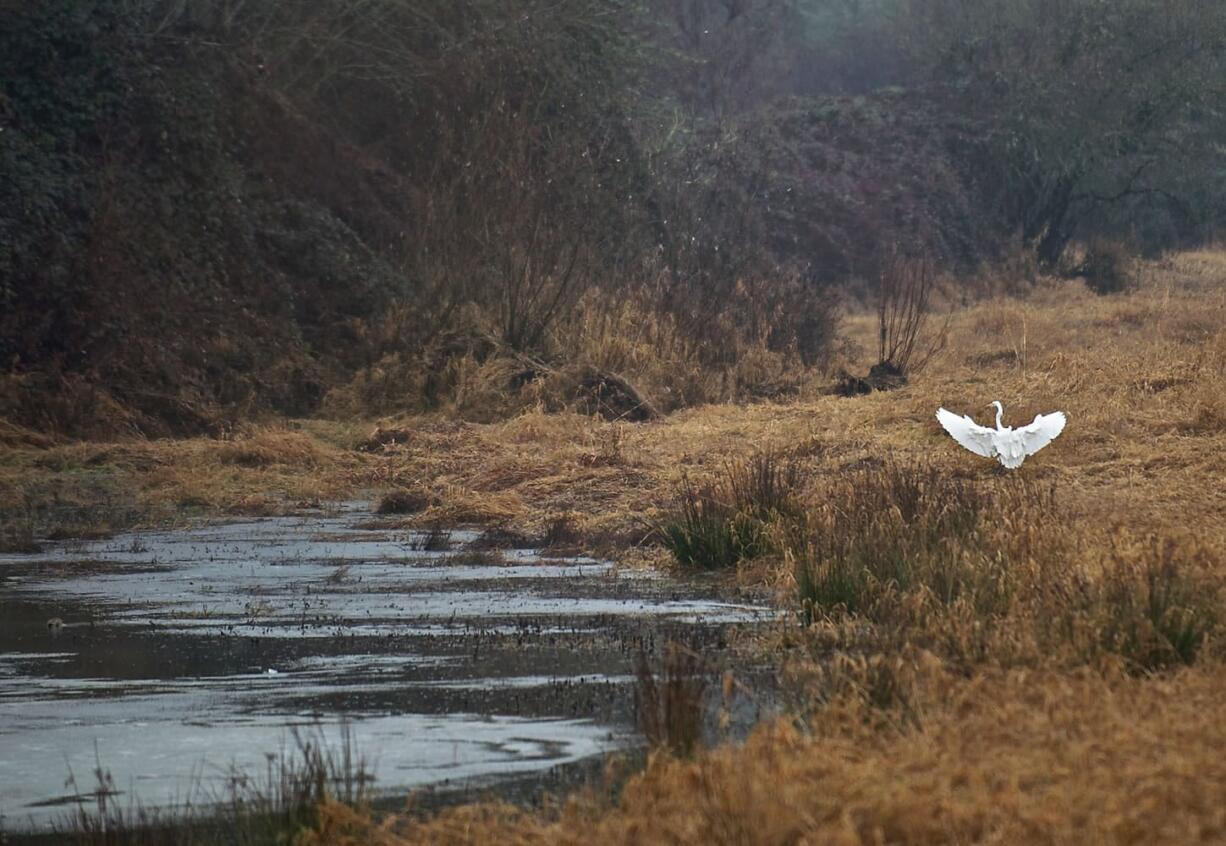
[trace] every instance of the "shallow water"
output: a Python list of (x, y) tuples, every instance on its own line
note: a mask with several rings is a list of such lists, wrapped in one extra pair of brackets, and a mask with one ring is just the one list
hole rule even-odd
[[(37, 555), (0, 555), (0, 810), (5, 828), (38, 828), (52, 821), (75, 795), (93, 790), (96, 764), (110, 771), (118, 790), (148, 806), (218, 795), (232, 770), (263, 772), (269, 757), (292, 747), (295, 726), (338, 748), (343, 726), (372, 767), (381, 793), (402, 795), (411, 788), (522, 776), (599, 755), (631, 740), (631, 665), (636, 654), (674, 636), (718, 645), (726, 626), (760, 621), (764, 609), (714, 599), (708, 590), (586, 559), (546, 560), (531, 549), (455, 556), (476, 535), (454, 531), (450, 552), (422, 551), (420, 535), (370, 528), (368, 511), (350, 506), (333, 512), (120, 536), (108, 541), (52, 545)], [(47, 630), (52, 616), (64, 620), (61, 632)]]

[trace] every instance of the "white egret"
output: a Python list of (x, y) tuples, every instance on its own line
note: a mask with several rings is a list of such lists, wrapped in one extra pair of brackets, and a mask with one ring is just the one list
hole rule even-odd
[(959, 416), (943, 408), (938, 409), (936, 416), (943, 428), (960, 444), (972, 452), (987, 458), (997, 458), (1004, 467), (1012, 469), (1019, 467), (1027, 456), (1032, 455), (1047, 445), (1061, 433), (1067, 421), (1064, 412), (1037, 415), (1031, 423), (1016, 429), (1002, 426), (1003, 406), (998, 400), (990, 404), (996, 407), (996, 429), (978, 425), (968, 416)]

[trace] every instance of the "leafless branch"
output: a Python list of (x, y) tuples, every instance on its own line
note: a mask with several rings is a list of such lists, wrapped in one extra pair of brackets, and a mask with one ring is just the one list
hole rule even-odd
[(924, 258), (911, 258), (895, 253), (887, 262), (880, 276), (878, 311), (879, 331), (879, 362), (891, 365), (903, 374), (918, 372), (945, 346), (949, 319), (932, 340), (921, 344), (930, 311), (931, 297), (935, 287), (935, 278), (929, 261)]

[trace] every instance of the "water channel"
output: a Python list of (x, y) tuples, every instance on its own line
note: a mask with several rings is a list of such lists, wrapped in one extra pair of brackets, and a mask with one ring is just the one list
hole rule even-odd
[(428, 786), (479, 786), (554, 770), (636, 742), (633, 730), (633, 664), (639, 650), (654, 651), (667, 639), (707, 642), (717, 650), (730, 627), (758, 624), (771, 613), (760, 606), (720, 599), (711, 587), (583, 558), (552, 559), (533, 549), (487, 550), (476, 532), (426, 533), (385, 528), (361, 502), (294, 516), (120, 535), (106, 540), (46, 544), (38, 554), (0, 555), (0, 831), (44, 828), (93, 787), (96, 766), (106, 768), (120, 792), (149, 808), (217, 794), (235, 771), (263, 771), (272, 756), (285, 754), (295, 729), (333, 746), (346, 734), (374, 772), (378, 791), (391, 796)]

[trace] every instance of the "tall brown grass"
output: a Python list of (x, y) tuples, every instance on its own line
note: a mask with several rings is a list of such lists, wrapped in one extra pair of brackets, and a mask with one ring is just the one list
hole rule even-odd
[(359, 372), (348, 384), (332, 389), (324, 400), (325, 413), (334, 418), (430, 410), (476, 422), (495, 422), (536, 407), (552, 411), (585, 411), (590, 407), (581, 385), (583, 375), (593, 370), (613, 374), (635, 386), (650, 406), (665, 413), (703, 404), (788, 398), (819, 380), (834, 347), (837, 319), (830, 296), (795, 284), (782, 286), (787, 298), (764, 285), (742, 286), (725, 303), (703, 303), (710, 319), (696, 327), (687, 316), (701, 294), (670, 294), (660, 275), (617, 292), (592, 284), (582, 285), (567, 309), (551, 317), (549, 331), (536, 335), (537, 343), (526, 354), (498, 339), (497, 316), (477, 306), (457, 314), (455, 332), (420, 355), (390, 352)]
[(635, 708), (638, 727), (651, 748), (667, 750), (671, 754), (684, 757), (694, 753), (702, 744), (705, 715), (705, 696), (709, 683), (709, 669), (701, 655), (675, 642), (667, 642), (654, 667), (645, 652), (639, 652), (635, 662)]
[[(195, 497), (218, 505), (270, 488), (292, 496), (347, 495), (367, 487), (430, 491), (428, 508), (410, 519), (419, 526), (471, 521), (538, 538), (566, 514), (566, 546), (589, 547), (608, 538), (625, 566), (668, 565), (672, 555), (646, 537), (644, 525), (668, 519), (686, 482), (752, 514), (752, 502), (775, 502), (763, 552), (738, 574), (773, 589), (788, 621), (740, 645), (763, 664), (777, 667), (787, 723), (764, 726), (744, 745), (697, 751), (687, 761), (660, 754), (614, 798), (596, 790), (537, 811), (486, 804), (382, 821), (335, 803), (326, 804), (307, 842), (358, 844), (501, 842), (1092, 842), (1177, 843), (1222, 839), (1221, 699), (1226, 693), (1221, 630), (1226, 551), (1223, 387), (1226, 383), (1226, 254), (1205, 250), (1141, 264), (1135, 289), (1100, 298), (1078, 281), (1042, 278), (1018, 287), (1026, 296), (989, 296), (953, 314), (947, 346), (903, 389), (848, 399), (820, 394), (809, 384), (789, 401), (680, 407), (660, 421), (638, 425), (531, 407), (502, 422), (473, 424), (438, 413), (381, 421), (406, 433), (371, 452), (353, 451), (370, 427), (310, 422), (301, 430), (240, 432), (238, 448), (205, 439), (160, 443), (15, 446), (0, 455), (0, 479), (32, 485), (37, 498), (101, 474), (150, 505)], [(980, 416), (993, 398), (1005, 402), (1007, 424), (1060, 408), (1071, 420), (1062, 437), (1012, 475), (956, 447), (931, 419), (939, 404)], [(659, 340), (618, 341), (634, 324), (629, 310), (602, 331), (594, 311), (584, 332), (610, 368), (654, 348)], [(874, 361), (878, 317), (869, 311), (845, 317), (844, 363), (862, 369)], [(796, 481), (776, 486), (773, 473), (748, 473), (733, 485), (728, 466), (751, 467), (761, 453), (787, 457), (798, 466)], [(238, 460), (292, 433), (315, 442), (314, 458), (288, 437), (285, 460)], [(788, 489), (787, 508), (760, 491)]]
[(657, 757), (624, 787), (614, 807), (598, 796), (580, 795), (543, 814), (496, 803), (450, 809), (427, 821), (406, 817), (379, 823), (334, 802), (322, 808), (319, 830), (304, 842), (324, 846), (390, 846), (508, 842), (531, 844), (626, 843), (860, 844), (1013, 843), (1127, 843), (1178, 844), (1219, 841), (1226, 822), (1219, 799), (1226, 768), (1218, 749), (1226, 739), (1217, 706), (1226, 689), (1226, 671), (1217, 666), (1157, 682), (1088, 673), (1014, 672), (963, 680), (931, 667), (916, 670), (925, 680), (918, 728), (865, 719), (865, 706), (856, 701), (832, 703), (806, 731), (782, 722), (761, 727), (743, 746), (719, 748), (689, 761)]

